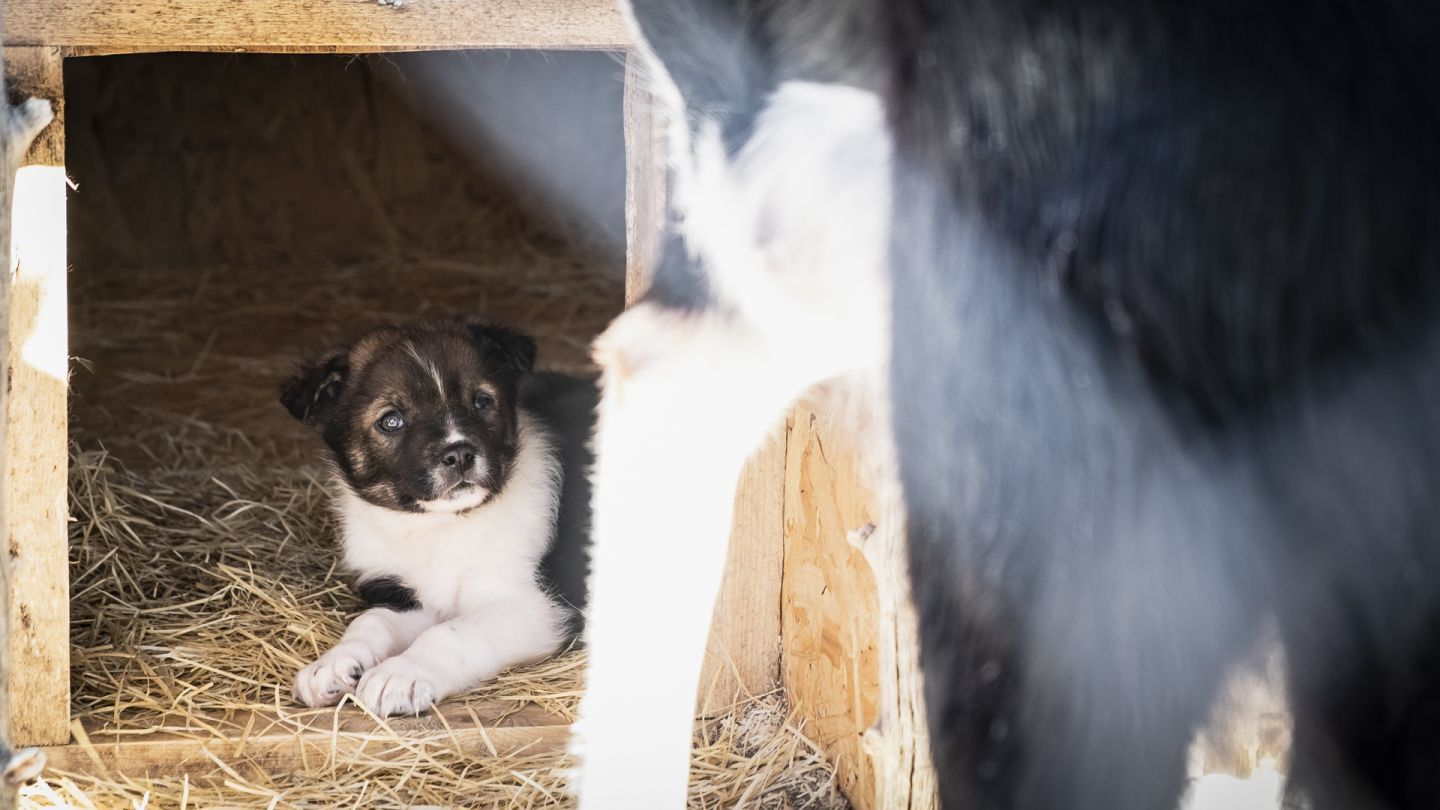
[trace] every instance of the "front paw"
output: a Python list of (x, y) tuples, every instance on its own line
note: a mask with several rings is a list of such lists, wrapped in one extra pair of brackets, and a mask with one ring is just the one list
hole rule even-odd
[(358, 701), (377, 715), (383, 716), (400, 715), (417, 715), (429, 709), (441, 696), (430, 674), (423, 668), (408, 660), (403, 655), (388, 660), (366, 673), (361, 679), (355, 694)]
[(336, 705), (345, 694), (354, 692), (364, 672), (376, 664), (376, 659), (369, 649), (361, 645), (342, 643), (297, 673), (293, 686), (292, 694), (297, 701), (311, 708)]

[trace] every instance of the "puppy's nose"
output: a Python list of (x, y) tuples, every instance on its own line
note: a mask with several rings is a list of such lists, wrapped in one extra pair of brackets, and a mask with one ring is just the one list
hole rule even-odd
[(471, 468), (475, 459), (475, 449), (471, 444), (464, 442), (458, 442), (445, 447), (442, 451), (441, 461), (445, 466), (455, 468), (460, 471), (465, 471)]

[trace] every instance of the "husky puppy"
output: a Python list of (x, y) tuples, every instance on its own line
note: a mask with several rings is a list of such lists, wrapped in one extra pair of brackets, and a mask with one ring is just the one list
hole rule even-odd
[(346, 693), (379, 715), (420, 714), (442, 699), (491, 678), (506, 668), (553, 654), (575, 631), (584, 598), (584, 541), (588, 532), (587, 447), (596, 396), (594, 380), (533, 372), (536, 348), (530, 337), (478, 318), (458, 317), (371, 330), (353, 343), (305, 364), (281, 386), (281, 401), (293, 416), (316, 430), (325, 443), (345, 568), (353, 574), (356, 591), (370, 607), (350, 624), (339, 643), (295, 676), (295, 700), (312, 707), (337, 704)]

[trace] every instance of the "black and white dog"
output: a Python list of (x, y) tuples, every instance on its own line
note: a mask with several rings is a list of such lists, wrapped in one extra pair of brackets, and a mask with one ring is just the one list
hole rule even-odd
[(1261, 617), (1274, 616), (1286, 649), (1295, 726), (1290, 790), (1315, 808), (1440, 807), (1440, 116), (1440, 5), (1408, 0), (1216, 0), (1205, 2), (990, 0), (632, 0), (631, 21), (658, 93), (670, 107), (676, 216), (650, 292), (596, 343), (605, 372), (597, 446), (589, 683), (577, 736), (582, 808), (683, 807), (695, 685), (725, 554), (733, 487), (745, 456), (813, 382), (849, 375), (883, 382), (903, 489), (933, 752), (945, 807), (1166, 809), (1181, 793), (1187, 744)]
[(443, 698), (491, 678), (505, 668), (551, 655), (576, 630), (584, 596), (584, 546), (588, 532), (588, 448), (596, 396), (593, 380), (532, 372), (537, 347), (529, 337), (476, 318), (454, 318), (372, 330), (351, 345), (306, 364), (282, 386), (281, 401), (292, 415), (318, 431), (327, 448), (345, 567), (355, 576), (357, 593), (371, 606), (351, 623), (338, 644), (295, 676), (294, 696), (308, 706), (334, 705), (347, 693), (380, 715), (421, 713)]

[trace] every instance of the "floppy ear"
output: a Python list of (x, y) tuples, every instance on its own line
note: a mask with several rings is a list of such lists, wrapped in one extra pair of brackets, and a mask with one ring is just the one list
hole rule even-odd
[(336, 350), (321, 358), (302, 364), (295, 374), (280, 385), (280, 401), (295, 419), (315, 427), (327, 418), (338, 400), (348, 373), (348, 349)]
[(475, 342), (485, 352), (486, 356), (496, 358), (503, 369), (511, 371), (518, 376), (530, 373), (534, 368), (537, 350), (535, 342), (527, 335), (492, 323), (479, 318), (465, 318), (463, 322)]

